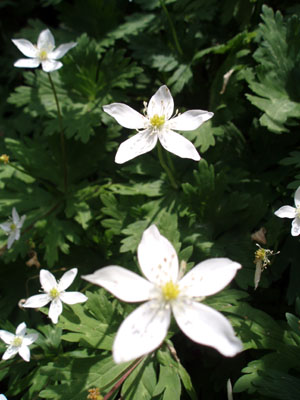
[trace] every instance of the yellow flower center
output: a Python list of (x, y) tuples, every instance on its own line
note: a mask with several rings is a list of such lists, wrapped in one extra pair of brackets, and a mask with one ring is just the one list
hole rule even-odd
[(59, 297), (60, 293), (59, 292), (56, 288), (52, 288), (49, 293), (52, 299), (54, 299), (58, 297)]
[(48, 56), (48, 55), (46, 50), (41, 50), (39, 56), (42, 61), (46, 60)]
[(17, 336), (13, 339), (12, 343), (12, 346), (16, 347), (20, 347), (22, 345), (23, 339), (22, 337)]
[(164, 124), (165, 122), (165, 117), (164, 115), (162, 116), (157, 115), (159, 114), (155, 114), (150, 120), (151, 125), (156, 128), (158, 128)]
[(10, 226), (11, 231), (17, 230), (16, 229), (16, 224), (12, 223)]
[(165, 299), (166, 300), (172, 300), (177, 298), (179, 294), (180, 291), (179, 290), (178, 284), (174, 284), (172, 281), (168, 281), (162, 288), (162, 292)]
[(255, 253), (255, 261), (262, 260), (264, 260), (266, 256), (266, 250), (262, 248), (259, 248)]
[(296, 217), (300, 218), (300, 207), (299, 205), (296, 209)]

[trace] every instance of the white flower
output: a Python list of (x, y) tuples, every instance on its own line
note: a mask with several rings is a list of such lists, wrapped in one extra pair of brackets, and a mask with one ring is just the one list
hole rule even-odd
[(3, 361), (9, 359), (13, 357), (18, 353), (25, 361), (30, 362), (30, 351), (29, 347), (32, 343), (36, 341), (38, 334), (30, 334), (26, 335), (26, 325), (24, 321), (17, 327), (15, 335), (10, 332), (4, 330), (0, 330), (0, 337), (5, 343), (9, 345), (2, 357)]
[(2, 394), (0, 394), (0, 400), (7, 400), (6, 396)]
[(291, 232), (292, 236), (298, 236), (300, 233), (300, 188), (299, 186), (295, 194), (294, 199), (295, 207), (288, 206), (288, 205), (280, 207), (275, 213), (275, 215), (281, 218), (293, 218)]
[(233, 356), (242, 350), (242, 344), (236, 336), (230, 323), (222, 314), (198, 301), (223, 289), (233, 278), (241, 265), (226, 258), (217, 258), (204, 261), (197, 265), (181, 279), (176, 251), (170, 242), (160, 234), (156, 226), (152, 225), (143, 234), (142, 239), (138, 247), (138, 258), (141, 269), (146, 279), (124, 268), (117, 266), (109, 266), (98, 270), (90, 275), (82, 276), (88, 281), (101, 286), (123, 301), (132, 302), (148, 301), (130, 314), (122, 323), (117, 333), (113, 347), (113, 356), (116, 363), (129, 361), (152, 351), (159, 346), (166, 336), (170, 322), (172, 311), (179, 327), (192, 341), (213, 347), (226, 356)]
[(189, 158), (199, 162), (200, 156), (195, 147), (189, 140), (172, 130), (188, 131), (197, 129), (200, 125), (212, 117), (214, 113), (201, 110), (193, 110), (187, 111), (180, 115), (172, 117), (174, 109), (174, 102), (171, 94), (166, 85), (160, 87), (150, 100), (149, 104), (145, 109), (145, 117), (124, 103), (114, 103), (103, 106), (104, 111), (114, 118), (122, 126), (129, 129), (138, 129), (139, 133), (122, 143), (119, 148), (115, 158), (115, 162), (121, 164), (138, 156), (152, 150), (155, 146), (158, 139), (163, 147), (167, 150), (182, 158)]
[(65, 273), (64, 274), (58, 283), (53, 275), (53, 274), (46, 270), (41, 269), (40, 274), (40, 283), (45, 293), (29, 297), (23, 305), (23, 307), (34, 308), (42, 307), (51, 302), (48, 315), (53, 323), (57, 323), (59, 315), (62, 313), (63, 307), (62, 302), (70, 305), (84, 302), (88, 299), (85, 295), (79, 292), (64, 292), (72, 283), (76, 276), (78, 271), (77, 268), (73, 268)]
[(14, 241), (19, 240), (20, 236), (20, 232), (26, 217), (26, 215), (24, 215), (20, 218), (18, 213), (15, 207), (13, 207), (12, 212), (12, 218), (10, 218), (7, 222), (0, 224), (0, 228), (8, 235), (7, 248), (10, 249)]
[(57, 70), (63, 66), (61, 62), (57, 60), (63, 57), (69, 50), (77, 45), (76, 41), (60, 45), (56, 50), (55, 47), (55, 41), (53, 36), (49, 29), (45, 29), (40, 33), (38, 38), (37, 45), (34, 45), (29, 41), (25, 39), (12, 39), (12, 41), (25, 56), (30, 58), (28, 59), (21, 59), (17, 60), (14, 64), (15, 67), (28, 68), (35, 68), (42, 64), (42, 69), (46, 72), (51, 72)]

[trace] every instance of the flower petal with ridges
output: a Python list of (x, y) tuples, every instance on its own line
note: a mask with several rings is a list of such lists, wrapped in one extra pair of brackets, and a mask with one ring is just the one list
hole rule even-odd
[(152, 150), (155, 146), (157, 142), (157, 135), (152, 135), (149, 129), (142, 131), (132, 137), (128, 139), (120, 145), (115, 157), (115, 162), (121, 164), (129, 160), (138, 156), (146, 153)]
[(213, 113), (202, 110), (189, 110), (178, 116), (173, 118), (170, 122), (170, 128), (173, 129), (183, 131), (191, 131), (196, 129), (209, 119), (213, 117)]
[(224, 289), (232, 280), (236, 274), (237, 270), (241, 268), (241, 265), (227, 258), (211, 258), (213, 259), (205, 260), (197, 265), (180, 280), (180, 289), (183, 290), (186, 295), (190, 297), (203, 297), (212, 295)]
[(156, 226), (152, 225), (144, 232), (138, 247), (138, 258), (139, 264), (144, 275), (149, 281), (158, 285), (171, 281), (176, 282), (178, 278), (179, 268), (178, 258), (175, 250), (172, 244), (163, 236), (160, 233)]
[(74, 268), (64, 273), (57, 286), (59, 291), (63, 291), (67, 289), (73, 282), (78, 272), (78, 268)]
[(37, 48), (29, 41), (25, 39), (12, 39), (12, 41), (21, 52), (26, 56), (31, 58), (35, 58), (37, 55)]
[(116, 363), (126, 362), (139, 357), (156, 349), (163, 341), (167, 333), (170, 322), (171, 313), (170, 308), (163, 307), (160, 303), (154, 300), (141, 305), (126, 318), (121, 325), (116, 336), (113, 346), (113, 356)]
[(85, 280), (103, 287), (122, 301), (133, 302), (145, 301), (151, 298), (151, 293), (153, 290), (153, 284), (133, 272), (118, 266), (107, 266), (96, 271), (92, 274), (83, 276)]
[(200, 156), (195, 147), (190, 141), (183, 136), (173, 131), (169, 130), (167, 131), (162, 131), (158, 133), (158, 137), (162, 146), (168, 151), (182, 158), (188, 158), (196, 161), (200, 161)]
[(147, 113), (150, 119), (156, 115), (160, 116), (164, 115), (167, 121), (168, 120), (170, 119), (173, 113), (174, 109), (174, 101), (169, 89), (166, 85), (162, 85), (157, 91), (151, 98), (147, 109)]
[(188, 300), (184, 300), (172, 303), (172, 308), (176, 322), (183, 332), (193, 341), (215, 348), (222, 354), (228, 357), (232, 357), (242, 350), (242, 345), (239, 339), (235, 336), (233, 328), (227, 319), (219, 312), (203, 304)]

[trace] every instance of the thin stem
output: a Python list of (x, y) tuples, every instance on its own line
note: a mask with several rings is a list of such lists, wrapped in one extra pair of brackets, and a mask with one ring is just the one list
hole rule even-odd
[(60, 143), (62, 156), (62, 160), (64, 173), (64, 189), (65, 193), (67, 192), (68, 180), (67, 167), (66, 152), (64, 136), (62, 121), (62, 117), (60, 107), (56, 90), (50, 73), (48, 73), (48, 76), (49, 80), (54, 96), (56, 104), (57, 109), (58, 119), (60, 131)]
[(164, 0), (160, 0), (161, 6), (168, 20), (172, 34), (175, 44), (175, 46), (180, 56), (181, 55), (182, 57), (183, 53), (183, 52), (179, 42), (175, 28), (172, 20), (165, 4)]
[(170, 152), (166, 152), (167, 156), (167, 160), (170, 168), (173, 174), (175, 173), (175, 168), (171, 157)]
[(166, 163), (163, 157), (162, 148), (162, 147), (158, 141), (157, 145), (158, 151), (158, 157), (161, 165), (167, 174), (171, 184), (174, 189), (178, 189), (178, 186), (173, 175), (171, 170)]
[(112, 395), (121, 385), (124, 381), (132, 372), (140, 363), (144, 358), (145, 357), (142, 357), (132, 365), (126, 372), (118, 381), (106, 395), (104, 396), (103, 400), (108, 400)]

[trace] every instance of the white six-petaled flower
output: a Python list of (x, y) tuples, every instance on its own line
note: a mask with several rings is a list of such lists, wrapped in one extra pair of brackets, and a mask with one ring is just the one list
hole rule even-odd
[(280, 207), (275, 213), (275, 215), (281, 218), (289, 218), (293, 219), (292, 224), (291, 232), (292, 236), (298, 236), (300, 233), (300, 188), (299, 186), (297, 190), (295, 193), (294, 199), (295, 207), (292, 207), (288, 205)]
[(124, 268), (117, 266), (109, 266), (98, 270), (90, 275), (83, 276), (87, 281), (102, 286), (122, 301), (133, 302), (147, 301), (130, 314), (122, 323), (117, 333), (113, 346), (113, 356), (116, 363), (129, 361), (152, 351), (158, 347), (166, 337), (170, 322), (172, 311), (179, 327), (190, 339), (198, 343), (213, 347), (226, 356), (233, 356), (242, 350), (242, 344), (236, 336), (230, 323), (222, 314), (198, 301), (223, 289), (233, 278), (241, 265), (226, 258), (217, 258), (204, 261), (197, 265), (180, 280), (178, 259), (174, 247), (159, 231), (156, 226), (152, 224), (143, 234), (142, 239), (138, 247), (138, 258), (141, 269), (146, 279)]
[(5, 352), (2, 357), (3, 361), (9, 359), (13, 357), (18, 353), (25, 361), (30, 362), (30, 351), (29, 346), (38, 339), (38, 334), (26, 334), (26, 325), (23, 321), (17, 328), (15, 334), (4, 330), (0, 330), (0, 338), (9, 346)]
[(49, 29), (45, 29), (40, 33), (38, 38), (37, 45), (34, 45), (29, 41), (25, 39), (12, 39), (13, 42), (18, 48), (29, 59), (21, 59), (17, 60), (14, 64), (15, 67), (28, 68), (35, 68), (42, 64), (42, 69), (46, 72), (51, 72), (57, 70), (63, 66), (61, 62), (57, 60), (62, 58), (69, 50), (78, 44), (75, 42), (66, 43), (61, 45), (55, 49), (55, 41), (53, 35)]
[(12, 217), (7, 222), (0, 224), (0, 228), (8, 235), (7, 248), (10, 249), (14, 241), (15, 241), (19, 240), (20, 236), (21, 229), (25, 220), (26, 216), (27, 215), (24, 215), (20, 218), (18, 213), (15, 207), (13, 207), (12, 212)]
[(78, 271), (76, 267), (64, 273), (64, 274), (58, 283), (52, 273), (43, 269), (40, 272), (40, 283), (45, 293), (29, 297), (23, 305), (23, 307), (34, 308), (42, 307), (51, 302), (48, 315), (53, 323), (57, 323), (59, 315), (62, 313), (63, 307), (62, 302), (70, 305), (85, 302), (88, 298), (83, 294), (79, 292), (64, 292), (72, 283), (76, 276)]
[(166, 85), (160, 87), (150, 100), (148, 105), (145, 110), (145, 116), (139, 113), (127, 105), (120, 103), (114, 103), (103, 106), (104, 111), (114, 118), (122, 126), (129, 129), (136, 129), (140, 132), (122, 143), (119, 148), (115, 158), (115, 162), (120, 164), (125, 162), (150, 151), (154, 148), (158, 140), (165, 149), (182, 158), (189, 158), (199, 162), (200, 156), (195, 147), (190, 141), (183, 136), (172, 130), (189, 131), (197, 129), (203, 123), (212, 117), (214, 113), (201, 110), (193, 110), (187, 111), (180, 115), (176, 115), (172, 117), (174, 109), (174, 102), (171, 94)]

